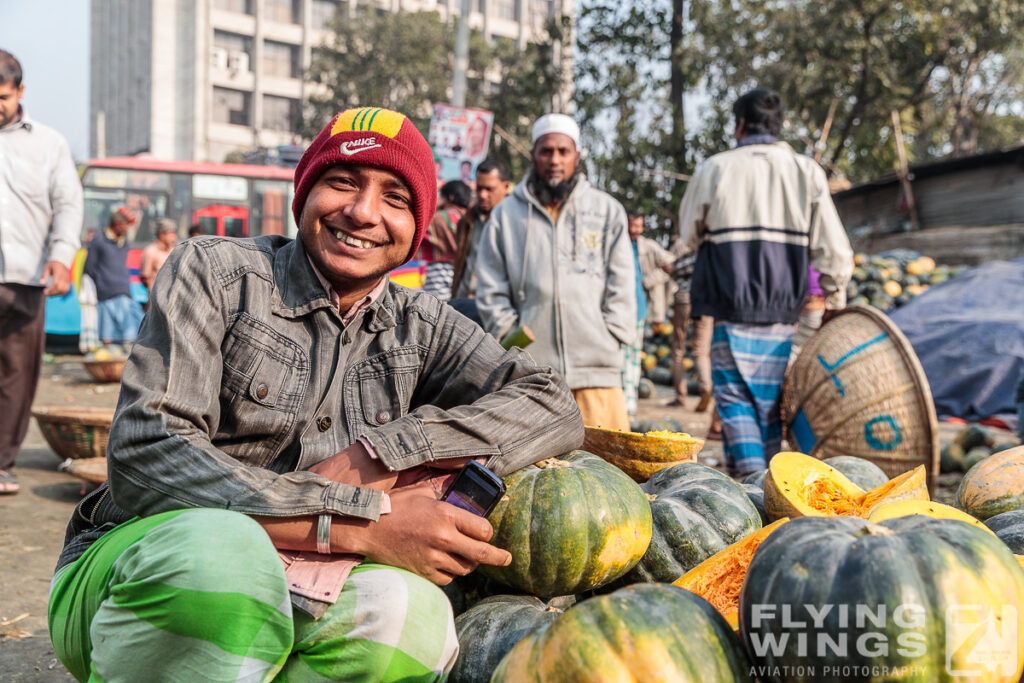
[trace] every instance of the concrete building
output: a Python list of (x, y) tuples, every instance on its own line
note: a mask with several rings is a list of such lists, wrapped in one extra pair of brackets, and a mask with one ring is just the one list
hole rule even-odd
[[(301, 79), (310, 62), (312, 49), (328, 36), (327, 27), (337, 11), (354, 11), (356, 0), (91, 0), (91, 156), (98, 157), (147, 153), (157, 158), (202, 161), (223, 161), (227, 153), (295, 143), (294, 124), (310, 86)], [(484, 36), (510, 38), (524, 44), (541, 33), (549, 16), (573, 13), (573, 0), (471, 0), (470, 25), (483, 31)], [(444, 21), (458, 14), (461, 0), (370, 0), (382, 11), (436, 10)]]

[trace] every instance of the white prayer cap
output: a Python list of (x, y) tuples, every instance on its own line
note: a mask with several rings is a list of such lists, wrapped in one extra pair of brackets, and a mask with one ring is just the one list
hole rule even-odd
[(550, 133), (559, 133), (564, 134), (571, 138), (576, 146), (579, 147), (580, 130), (578, 124), (568, 115), (556, 113), (541, 116), (535, 123), (532, 130), (532, 143), (536, 143), (537, 140), (543, 136)]

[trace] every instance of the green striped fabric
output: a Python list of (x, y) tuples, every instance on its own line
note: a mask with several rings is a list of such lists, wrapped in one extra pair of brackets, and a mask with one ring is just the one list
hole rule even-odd
[(331, 681), (441, 681), (458, 653), (450, 604), (437, 587), (409, 572), (370, 563), (354, 569), (337, 602), (317, 621), (300, 612), (293, 615), (281, 560), (263, 529), (246, 515), (220, 510), (197, 509), (169, 512), (125, 523), (102, 537), (76, 562), (62, 569), (54, 579), (49, 611), (50, 634), (56, 654), (78, 681)]

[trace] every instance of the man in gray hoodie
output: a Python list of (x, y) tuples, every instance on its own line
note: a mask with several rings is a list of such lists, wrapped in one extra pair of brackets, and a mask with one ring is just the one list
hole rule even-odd
[(519, 326), (528, 326), (536, 338), (528, 350), (540, 366), (549, 365), (567, 381), (579, 406), (586, 425), (628, 430), (629, 424), (621, 384), (622, 348), (635, 334), (635, 272), (624, 207), (611, 196), (593, 187), (580, 171), (579, 129), (574, 120), (564, 114), (549, 114), (538, 119), (533, 128), (532, 168), (513, 193), (494, 209), (481, 241), (478, 259), (477, 303), (486, 330), (500, 339)]

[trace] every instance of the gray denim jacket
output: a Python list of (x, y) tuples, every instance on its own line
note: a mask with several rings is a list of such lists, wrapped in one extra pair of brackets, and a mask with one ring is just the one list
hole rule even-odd
[(306, 470), (364, 437), (391, 471), (449, 458), (487, 455), (487, 463), (499, 476), (582, 445), (582, 418), (567, 386), (550, 369), (538, 367), (525, 352), (505, 352), (492, 337), (434, 297), (393, 284), (346, 326), (313, 272), (300, 242), (274, 236), (244, 240), (209, 238), (188, 240), (174, 250), (157, 276), (151, 305), (122, 376), (122, 387), (108, 445), (109, 497), (102, 487), (76, 509), (59, 567), (80, 555), (94, 539), (125, 518), (190, 507), (226, 508), (247, 514), (281, 517), (333, 513), (377, 520), (382, 502), (379, 491), (334, 482)]

